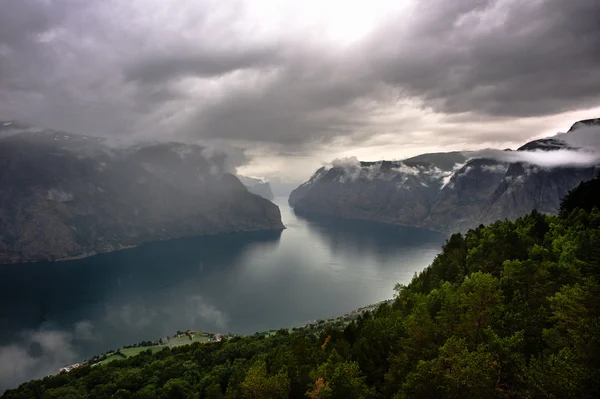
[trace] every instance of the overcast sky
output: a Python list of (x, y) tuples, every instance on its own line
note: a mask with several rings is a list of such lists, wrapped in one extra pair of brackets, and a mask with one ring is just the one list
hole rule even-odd
[(424, 152), (464, 149), (518, 147), (529, 139), (564, 131), (576, 120), (600, 116), (600, 0), (393, 0), (345, 1), (296, 0), (0, 0), (0, 117), (73, 132), (109, 136), (199, 141), (244, 148), (248, 161), (239, 171), (248, 175), (304, 180), (321, 164), (338, 157), (354, 156), (368, 160), (400, 158)]

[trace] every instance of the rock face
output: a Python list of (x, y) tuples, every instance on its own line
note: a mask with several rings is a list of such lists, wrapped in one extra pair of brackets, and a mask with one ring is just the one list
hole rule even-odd
[(241, 231), (283, 229), (278, 206), (252, 193), (233, 175), (224, 172), (223, 159), (213, 159), (204, 156), (202, 147), (177, 143), (146, 144), (117, 149), (106, 144), (103, 139), (52, 131), (41, 131), (8, 122), (0, 122), (0, 263), (51, 260), (83, 256), (112, 251), (149, 242), (188, 236)]
[[(556, 213), (562, 197), (580, 182), (593, 179), (598, 171), (598, 166), (582, 166), (542, 167), (501, 157), (482, 158), (467, 152), (426, 154), (401, 161), (359, 162), (355, 160), (337, 161), (329, 168), (321, 168), (305, 183), (292, 192), (288, 200), (297, 212), (323, 214), (347, 218), (364, 219), (428, 228), (446, 233), (458, 232), (500, 219), (514, 219), (534, 209), (547, 213)], [(525, 152), (576, 150), (567, 141), (579, 128), (600, 125), (600, 119), (576, 122), (569, 132), (559, 137), (532, 141), (519, 148), (516, 155), (521, 155)]]
[(260, 179), (254, 178), (238, 175), (238, 179), (243, 183), (250, 192), (260, 196), (269, 200), (273, 200), (274, 196), (269, 182), (268, 181), (264, 181)]

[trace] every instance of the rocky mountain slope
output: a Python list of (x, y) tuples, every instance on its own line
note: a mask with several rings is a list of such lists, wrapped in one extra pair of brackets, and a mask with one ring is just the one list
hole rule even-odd
[(223, 157), (208, 157), (202, 147), (177, 143), (142, 144), (119, 149), (98, 138), (32, 128), (10, 122), (0, 122), (0, 263), (64, 259), (112, 251), (148, 242), (195, 235), (224, 233), (238, 231), (283, 229), (279, 208), (267, 200), (250, 192), (234, 175), (226, 173)]
[(565, 134), (551, 138), (532, 141), (514, 151), (495, 151), (489, 156), (472, 152), (461, 152), (426, 154), (400, 161), (360, 162), (355, 159), (337, 160), (329, 167), (322, 167), (306, 182), (293, 191), (289, 198), (289, 202), (297, 212), (323, 214), (347, 218), (365, 219), (428, 228), (446, 233), (465, 231), (482, 223), (489, 223), (499, 219), (514, 219), (534, 209), (547, 213), (555, 213), (563, 196), (582, 181), (593, 179), (598, 171), (598, 165), (566, 164), (540, 165), (524, 161), (529, 155), (555, 151), (572, 151), (572, 156), (577, 157), (579, 149), (570, 144), (570, 139), (584, 128), (599, 125), (600, 119), (579, 121)]
[(261, 179), (254, 178), (238, 175), (237, 174), (238, 179), (244, 184), (249, 191), (253, 193), (269, 200), (273, 200), (274, 196), (269, 182)]

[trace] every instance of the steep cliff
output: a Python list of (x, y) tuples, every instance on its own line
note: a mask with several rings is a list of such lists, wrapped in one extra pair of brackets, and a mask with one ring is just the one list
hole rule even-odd
[(274, 196), (269, 182), (261, 179), (237, 175), (238, 179), (243, 183), (250, 192), (260, 196), (269, 200), (273, 200)]
[[(322, 168), (306, 183), (290, 194), (289, 202), (297, 212), (318, 213), (360, 219), (369, 219), (411, 225), (419, 225), (428, 216), (432, 204), (444, 183), (444, 179), (449, 178), (452, 173), (453, 163), (435, 163), (430, 159), (415, 158), (403, 161), (359, 162), (353, 159), (339, 162), (329, 169)], [(464, 161), (464, 156), (448, 155), (458, 162)], [(441, 157), (449, 154), (437, 154)]]
[(249, 192), (235, 176), (225, 172), (223, 159), (205, 156), (203, 147), (176, 143), (139, 144), (125, 148), (110, 147), (103, 139), (59, 132), (34, 129), (6, 121), (0, 125), (0, 263), (63, 259), (112, 251), (148, 242), (195, 235), (224, 233), (237, 231), (283, 229), (278, 207), (265, 199)]
[[(298, 213), (316, 213), (348, 218), (364, 219), (430, 228), (447, 233), (467, 230), (483, 223), (489, 223), (499, 219), (514, 219), (534, 209), (547, 213), (555, 213), (563, 196), (582, 181), (593, 179), (598, 170), (598, 165), (566, 164), (539, 165), (519, 160), (544, 152), (581, 150), (572, 139), (584, 129), (600, 125), (600, 118), (578, 122), (566, 133), (552, 138), (536, 140), (525, 144), (516, 151), (495, 151), (493, 156), (488, 157), (474, 152), (425, 154), (401, 161), (359, 162), (354, 159), (337, 161), (330, 167), (322, 167), (305, 183), (292, 192), (288, 201)], [(596, 132), (587, 132), (588, 143), (591, 135)]]

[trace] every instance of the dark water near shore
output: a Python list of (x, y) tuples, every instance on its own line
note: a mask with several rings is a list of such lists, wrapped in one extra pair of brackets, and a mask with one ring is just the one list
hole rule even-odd
[(286, 230), (280, 233), (244, 233), (220, 236), (191, 238), (145, 245), (134, 249), (66, 262), (0, 266), (0, 392), (18, 383), (110, 349), (137, 342), (171, 335), (179, 329), (248, 333), (294, 325), (313, 319), (335, 316), (368, 304), (391, 298), (395, 283), (408, 283), (414, 274), (429, 264), (445, 240), (444, 236), (431, 231), (366, 222), (328, 219), (308, 219), (295, 215), (283, 197), (276, 201), (280, 207)]

